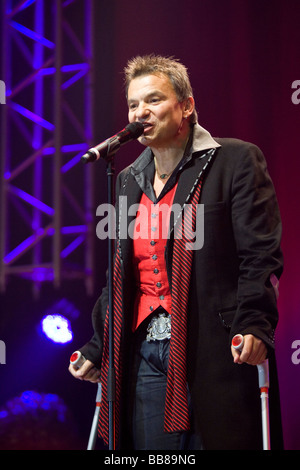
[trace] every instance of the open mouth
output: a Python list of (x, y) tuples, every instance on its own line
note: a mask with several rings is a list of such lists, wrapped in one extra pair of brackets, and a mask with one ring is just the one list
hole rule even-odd
[(147, 133), (153, 126), (152, 124), (145, 122), (144, 124), (143, 122), (144, 129), (144, 133)]

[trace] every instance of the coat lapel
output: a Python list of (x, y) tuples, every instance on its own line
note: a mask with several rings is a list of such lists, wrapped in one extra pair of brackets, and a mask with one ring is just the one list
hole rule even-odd
[[(180, 176), (178, 183), (177, 190), (175, 194), (173, 204), (179, 204), (183, 211), (184, 206), (189, 200), (194, 188), (195, 182), (197, 182), (202, 172), (206, 170), (206, 165), (208, 164), (211, 154), (214, 150), (210, 150), (198, 156), (196, 156), (191, 160), (191, 164), (187, 166)], [(172, 231), (174, 229), (174, 225), (171, 228)]]

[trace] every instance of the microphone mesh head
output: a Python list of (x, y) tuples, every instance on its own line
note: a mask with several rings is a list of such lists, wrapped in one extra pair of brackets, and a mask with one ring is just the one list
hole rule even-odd
[(131, 134), (132, 138), (136, 139), (137, 138), (141, 135), (142, 135), (144, 131), (144, 127), (142, 123), (138, 122), (132, 122), (127, 125), (125, 129)]

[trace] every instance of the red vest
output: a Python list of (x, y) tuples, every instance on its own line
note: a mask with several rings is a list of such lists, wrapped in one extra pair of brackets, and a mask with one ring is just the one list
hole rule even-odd
[(171, 313), (171, 295), (168, 280), (165, 261), (165, 248), (168, 238), (168, 233), (170, 216), (170, 212), (177, 186), (177, 184), (155, 205), (143, 192), (136, 218), (133, 239), (133, 260), (135, 271), (135, 275), (138, 287), (135, 303), (133, 326), (134, 331), (144, 319), (161, 305), (168, 313)]

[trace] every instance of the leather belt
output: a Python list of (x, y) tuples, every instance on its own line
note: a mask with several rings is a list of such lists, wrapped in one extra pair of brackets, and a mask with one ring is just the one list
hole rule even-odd
[(148, 342), (157, 340), (170, 339), (171, 337), (171, 315), (167, 313), (160, 313), (153, 317), (150, 322), (147, 329), (148, 333), (146, 339)]

